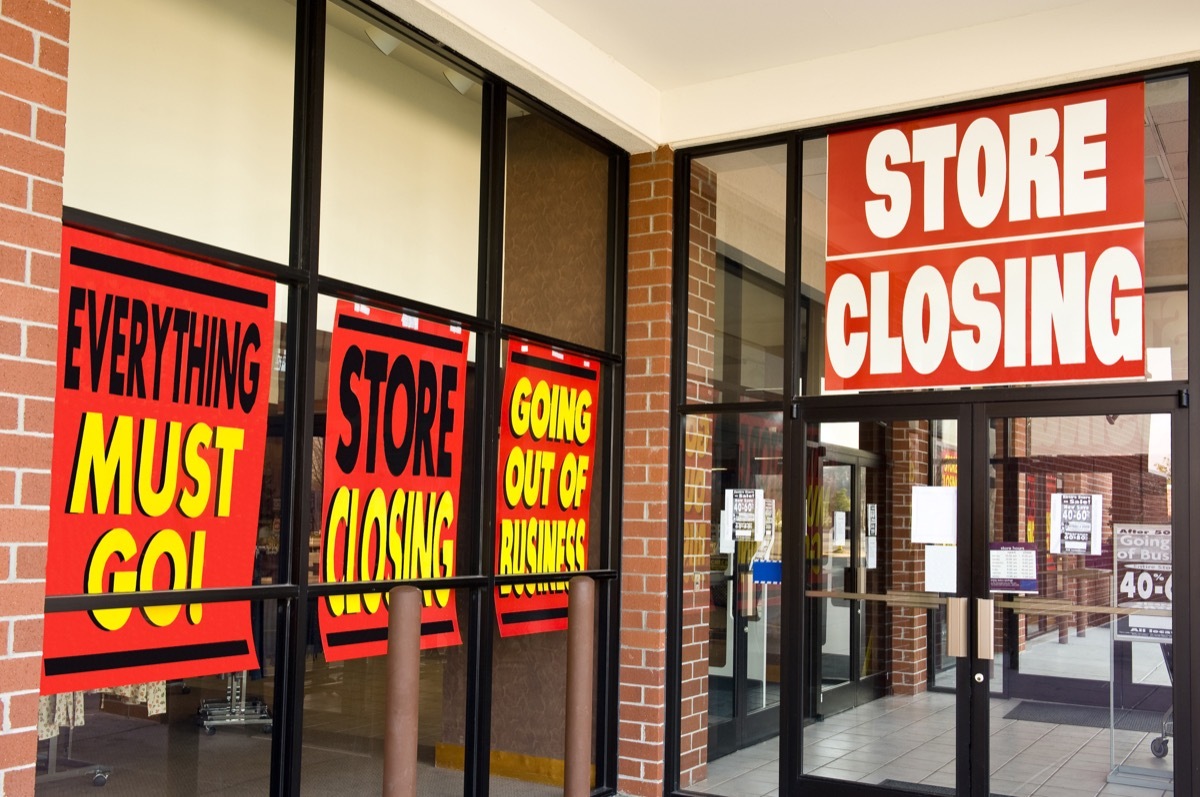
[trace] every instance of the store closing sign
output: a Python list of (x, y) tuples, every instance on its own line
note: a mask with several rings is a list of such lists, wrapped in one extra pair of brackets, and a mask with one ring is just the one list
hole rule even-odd
[[(60, 289), (59, 337), (46, 592), (48, 596), (126, 594), (251, 585), (258, 527), (273, 346), (274, 285), (271, 281), (69, 227), (64, 229)], [(46, 694), (257, 668), (248, 601), (97, 608), (87, 612), (48, 612), (45, 623), (42, 690)]]
[[(457, 327), (339, 301), (331, 343), (323, 493), (324, 519), (320, 553), (320, 580), (324, 583), (370, 582), (453, 577), (455, 568), (461, 478), (468, 333)], [(377, 590), (324, 596), (319, 602), (319, 625), (327, 662), (387, 653), (388, 594)], [(427, 649), (460, 643), (453, 589), (429, 589), (422, 592), (421, 647)]]
[[(580, 356), (529, 344), (512, 343), (506, 369), (500, 438), (497, 510), (496, 572), (500, 575), (574, 572), (586, 570), (595, 443), (599, 373), (598, 364)], [(497, 585), (495, 601), (500, 636), (515, 636), (567, 628), (568, 582), (533, 581)]]
[(828, 145), (826, 391), (1130, 378), (1144, 376), (1143, 303), (1144, 290), (1143, 85), (1133, 84), (830, 135)]

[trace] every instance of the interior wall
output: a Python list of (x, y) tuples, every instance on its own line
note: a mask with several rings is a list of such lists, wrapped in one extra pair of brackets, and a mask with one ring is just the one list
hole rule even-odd
[[(73, 4), (64, 199), (67, 206), (283, 264), (287, 262), (291, 180), (295, 5), (284, 0), (78, 0)], [(478, 101), (374, 49), (365, 38), (331, 26), (328, 30), (322, 192), (321, 273), (466, 312), (475, 311), (475, 291), (461, 289), (476, 282), (481, 112)]]
[(72, 5), (64, 202), (68, 206), (277, 262), (287, 262), (291, 167), (294, 7), (283, 0), (207, 0), (174, 0), (146, 3), (141, 0), (76, 0)]

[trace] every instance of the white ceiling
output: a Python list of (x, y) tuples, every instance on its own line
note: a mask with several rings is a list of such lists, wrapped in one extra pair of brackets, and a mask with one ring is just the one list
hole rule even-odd
[(1200, 0), (764, 0), (376, 0), (379, 4), (474, 61), (635, 153), (666, 144), (681, 146), (830, 123), (1005, 92), (1200, 60)]
[(935, 34), (944, 33), (1057, 8), (1081, 4), (1078, 0), (803, 0), (596, 0), (532, 0), (538, 6), (661, 91), (791, 64), (800, 60), (814, 60)]

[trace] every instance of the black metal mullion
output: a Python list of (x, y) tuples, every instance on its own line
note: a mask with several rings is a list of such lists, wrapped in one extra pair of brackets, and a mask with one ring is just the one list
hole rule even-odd
[[(959, 564), (958, 573), (959, 593), (967, 599), (968, 623), (967, 656), (959, 662), (956, 682), (958, 762), (956, 776), (960, 795), (988, 795), (990, 740), (990, 691), (988, 663), (978, 658), (979, 619), (978, 614), (979, 600), (987, 595), (988, 559), (987, 532), (990, 519), (988, 512), (989, 467), (988, 434), (989, 415), (985, 403), (963, 405), (959, 414), (959, 451), (967, 450), (970, 455), (966, 477), (967, 490), (958, 492), (959, 515)], [(963, 469), (960, 453), (959, 484), (963, 482)], [(975, 681), (978, 674), (984, 675), (982, 682)], [(962, 441), (966, 431), (966, 446)]]
[(795, 673), (794, 677), (784, 677), (780, 686), (780, 741), (779, 790), (784, 795), (795, 785), (802, 771), (802, 727), (804, 686), (809, 673), (803, 655), (804, 626), (803, 599), (804, 555), (803, 532), (804, 528), (805, 440), (804, 424), (794, 403), (799, 374), (803, 372), (801, 359), (805, 354), (798, 343), (802, 340), (800, 291), (802, 267), (801, 260), (803, 141), (797, 134), (787, 138), (785, 214), (784, 373), (783, 454), (782, 479), (785, 486), (782, 507), (784, 520), (793, 531), (783, 539), (783, 582), (781, 586), (781, 664), (783, 673)]
[(491, 709), (494, 638), (492, 579), (498, 446), (501, 343), (499, 332), (503, 292), (502, 269), (504, 238), (504, 210), (507, 86), (497, 79), (484, 82), (481, 127), (481, 183), (479, 253), (480, 275), (477, 304), (489, 330), (476, 345), (476, 376), (477, 423), (475, 433), (481, 442), (477, 482), (469, 488), (474, 492), (479, 510), (475, 536), (467, 568), (488, 578), (488, 586), (470, 590), (468, 604), (466, 719), (464, 793), (484, 797), (490, 792), (489, 767), (491, 744)]
[(1173, 756), (1175, 763), (1175, 794), (1190, 794), (1200, 787), (1200, 747), (1193, 724), (1200, 715), (1200, 693), (1194, 682), (1195, 662), (1200, 643), (1200, 548), (1192, 543), (1190, 517), (1200, 513), (1195, 501), (1200, 494), (1200, 468), (1190, 469), (1191, 460), (1200, 452), (1200, 424), (1190, 421), (1190, 396), (1200, 396), (1200, 346), (1195, 342), (1196, 330), (1200, 330), (1200, 287), (1192, 275), (1200, 266), (1200, 236), (1191, 232), (1200, 229), (1200, 64), (1192, 64), (1188, 70), (1188, 193), (1188, 333), (1188, 401), (1174, 414), (1172, 478), (1174, 484), (1186, 486), (1183, 490), (1175, 489), (1174, 528), (1182, 532), (1174, 535), (1174, 570), (1183, 577), (1175, 580), (1173, 619), (1173, 673), (1173, 704), (1175, 708), (1175, 735)]
[(304, 273), (307, 279), (293, 286), (289, 292), (285, 384), (285, 428), (282, 459), (284, 471), (280, 546), (291, 554), (282, 563), (282, 581), (297, 584), (296, 598), (279, 603), (274, 736), (271, 755), (271, 793), (280, 797), (300, 794), (304, 682), (308, 612), (307, 571), (309, 530), (302, 526), (309, 516), (311, 482), (316, 342), (317, 266), (320, 217), (320, 188), (326, 18), (326, 0), (297, 0), (291, 203), (289, 246), (289, 266)]
[(687, 362), (688, 262), (690, 215), (690, 180), (691, 158), (683, 152), (675, 152), (673, 164), (674, 201), (672, 263), (671, 350), (670, 403), (668, 483), (671, 487), (668, 504), (666, 647), (664, 746), (664, 795), (679, 789), (680, 771), (682, 650), (681, 645), (683, 611), (682, 600), (683, 578), (682, 500), (685, 481), (684, 456), (684, 416), (676, 409), (686, 402), (686, 369), (680, 365)]
[(602, 541), (601, 561), (592, 565), (615, 571), (616, 578), (597, 583), (597, 618), (596, 703), (594, 731), (596, 786), (615, 789), (617, 784), (619, 723), (620, 570), (623, 467), (624, 363), (627, 293), (626, 281), (628, 213), (629, 157), (624, 152), (609, 156), (608, 213), (608, 286), (605, 342), (608, 350), (621, 353), (620, 364), (607, 368), (603, 400), (608, 435), (600, 443), (606, 465), (600, 485), (601, 493), (606, 499), (602, 509), (602, 527), (607, 538)]

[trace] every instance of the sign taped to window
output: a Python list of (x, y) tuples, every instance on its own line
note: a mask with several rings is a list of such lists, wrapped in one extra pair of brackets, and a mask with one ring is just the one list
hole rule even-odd
[[(251, 585), (258, 529), (273, 349), (275, 284), (268, 279), (68, 226), (63, 233), (46, 596), (129, 594)], [(258, 668), (248, 601), (95, 608), (90, 611), (46, 614), (41, 691), (47, 694)]]
[[(331, 342), (323, 492), (323, 521), (319, 570), (321, 583), (446, 578), (455, 576), (461, 482), (468, 333), (457, 327), (341, 301), (337, 308)], [(318, 617), (326, 660), (335, 661), (387, 653), (388, 595), (380, 591), (323, 596), (318, 602)], [(428, 649), (460, 643), (454, 589), (425, 589), (421, 615), (421, 648)]]
[[(496, 567), (497, 575), (577, 572), (586, 570), (591, 529), (591, 501), (600, 365), (591, 359), (555, 349), (513, 341), (509, 347), (502, 404), (497, 500)], [(568, 582), (534, 581), (497, 585), (495, 599), (497, 621), (501, 636), (514, 636), (566, 629), (567, 625)]]

